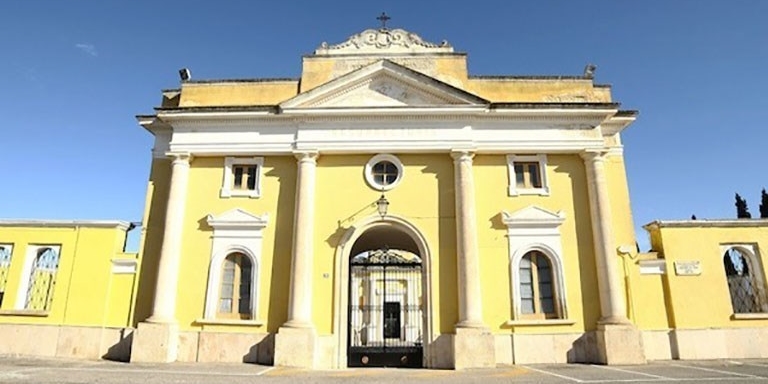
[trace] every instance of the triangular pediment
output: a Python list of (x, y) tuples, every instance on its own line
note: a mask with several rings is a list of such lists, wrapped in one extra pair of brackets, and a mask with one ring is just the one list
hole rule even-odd
[(242, 209), (235, 208), (218, 215), (209, 214), (207, 217), (207, 222), (212, 228), (235, 227), (247, 228), (250, 227), (262, 227), (266, 226), (268, 218), (266, 214), (262, 216), (252, 214)]
[(342, 76), (281, 103), (280, 108), (285, 109), (354, 108), (397, 107), (464, 106), (473, 106), (486, 105), (488, 101), (470, 93), (431, 77), (387, 60), (381, 60)]
[(502, 220), (508, 227), (517, 226), (559, 226), (565, 219), (564, 215), (561, 211), (557, 213), (532, 205), (512, 213), (509, 213), (505, 211), (502, 212)]

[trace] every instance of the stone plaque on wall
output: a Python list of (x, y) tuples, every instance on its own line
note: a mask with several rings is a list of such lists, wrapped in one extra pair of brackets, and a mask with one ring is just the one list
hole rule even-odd
[(675, 271), (676, 275), (681, 276), (696, 276), (701, 275), (701, 268), (700, 261), (676, 261), (674, 263)]

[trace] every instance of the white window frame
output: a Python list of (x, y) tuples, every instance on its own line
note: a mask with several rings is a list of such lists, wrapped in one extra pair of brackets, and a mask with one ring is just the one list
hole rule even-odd
[[(259, 279), (261, 267), (260, 261), (263, 239), (263, 230), (266, 226), (268, 221), (267, 215), (259, 216), (251, 214), (241, 209), (234, 209), (217, 216), (208, 215), (207, 222), (213, 228), (212, 245), (204, 312), (204, 320), (216, 321), (217, 317), (222, 275), (222, 270), (226, 257), (234, 253), (240, 253), (249, 258), (252, 264), (251, 289), (251, 319), (240, 321), (244, 323), (258, 321)], [(238, 322), (238, 320), (226, 319), (231, 322)]]
[[(252, 157), (248, 158), (242, 157), (225, 157), (224, 172), (221, 190), (220, 191), (220, 197), (224, 198), (237, 197), (259, 198), (261, 195), (261, 183), (262, 177), (261, 175), (264, 162), (264, 157)], [(233, 167), (242, 165), (244, 166), (253, 165), (257, 165), (255, 187), (253, 190), (243, 189), (233, 189)]]
[[(395, 156), (391, 154), (377, 154), (370, 159), (366, 164), (364, 170), (364, 176), (367, 183), (370, 187), (378, 191), (388, 191), (394, 189), (402, 180), (404, 176), (404, 168), (402, 162)], [(373, 165), (383, 161), (387, 161), (393, 164), (397, 168), (398, 174), (397, 178), (392, 184), (386, 185), (378, 184), (375, 180), (373, 174)]]
[[(548, 184), (547, 174), (546, 170), (547, 166), (547, 157), (545, 154), (529, 155), (513, 155), (507, 155), (507, 162), (509, 183), (508, 192), (509, 196), (528, 195), (536, 195), (547, 196), (551, 193)], [(517, 188), (516, 181), (516, 175), (514, 166), (516, 162), (537, 162), (538, 164), (542, 187), (540, 188)]]
[(556, 311), (560, 316), (559, 318), (542, 320), (540, 322), (556, 322), (568, 319), (568, 315), (564, 279), (564, 260), (562, 254), (562, 243), (559, 228), (565, 219), (564, 214), (560, 212), (554, 213), (535, 206), (531, 206), (512, 213), (502, 212), (502, 221), (507, 227), (508, 248), (510, 263), (510, 288), (513, 300), (512, 311), (512, 322), (528, 318), (527, 314), (523, 314), (521, 309), (522, 305), (519, 283), (520, 263), (523, 257), (531, 251), (538, 251), (549, 259), (552, 272), (554, 294), (556, 298)]
[[(34, 268), (34, 263), (37, 257), (37, 254), (40, 249), (49, 248), (53, 249), (56, 251), (59, 258), (59, 265), (56, 272), (58, 281), (58, 271), (60, 270), (61, 262), (61, 244), (37, 244), (27, 246), (25, 258), (21, 276), (22, 276), (16, 298), (14, 309), (20, 310), (24, 310), (26, 309), (28, 297), (27, 296), (30, 282)], [(53, 298), (49, 298), (51, 301)]]

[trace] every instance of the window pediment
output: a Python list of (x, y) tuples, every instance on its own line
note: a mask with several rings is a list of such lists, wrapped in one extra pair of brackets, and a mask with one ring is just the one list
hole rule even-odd
[(236, 208), (225, 212), (219, 215), (208, 214), (206, 221), (214, 230), (214, 234), (218, 231), (238, 229), (244, 229), (261, 230), (268, 224), (268, 216), (267, 214), (260, 216), (250, 213), (240, 208)]
[(543, 228), (549, 228), (555, 230), (565, 221), (565, 214), (561, 211), (553, 212), (533, 205), (511, 213), (502, 210), (502, 220), (509, 230), (516, 228), (529, 228), (532, 226)]

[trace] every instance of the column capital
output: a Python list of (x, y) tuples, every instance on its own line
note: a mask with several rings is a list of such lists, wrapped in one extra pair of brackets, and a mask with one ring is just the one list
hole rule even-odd
[(292, 152), (294, 156), (295, 156), (299, 163), (305, 162), (309, 162), (316, 163), (317, 159), (319, 155), (318, 151), (314, 150), (296, 150)]
[(187, 163), (187, 164), (191, 161), (193, 156), (190, 153), (186, 152), (167, 152), (166, 151), (165, 156), (171, 159), (173, 163)]
[(606, 156), (608, 152), (607, 150), (586, 150), (579, 153), (579, 154), (585, 162), (589, 162), (604, 161)]
[(451, 157), (453, 158), (455, 162), (464, 162), (468, 161), (471, 162), (475, 154), (475, 149), (452, 149), (450, 153)]

